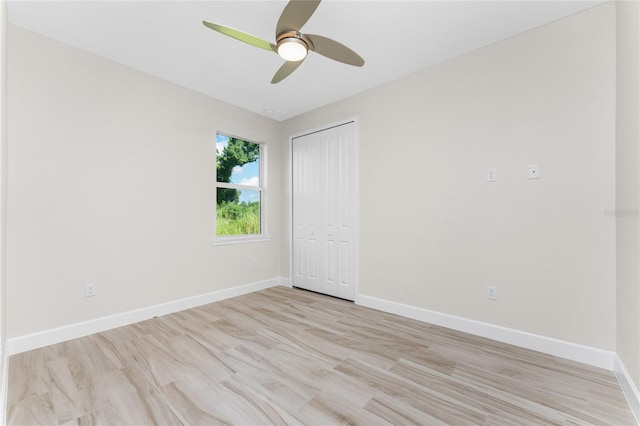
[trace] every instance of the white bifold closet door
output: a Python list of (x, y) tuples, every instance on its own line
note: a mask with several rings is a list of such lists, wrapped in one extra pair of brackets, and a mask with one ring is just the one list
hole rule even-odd
[(350, 300), (355, 298), (356, 253), (355, 234), (355, 226), (357, 201), (356, 183), (355, 122), (350, 122), (345, 124), (293, 138), (292, 143), (292, 167), (293, 271), (292, 284), (294, 286)]

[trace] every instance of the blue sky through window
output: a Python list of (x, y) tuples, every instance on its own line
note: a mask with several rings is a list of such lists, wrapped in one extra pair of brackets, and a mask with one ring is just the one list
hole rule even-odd
[[(231, 183), (253, 186), (259, 186), (259, 158), (257, 161), (243, 165), (245, 166), (237, 166), (233, 169), (231, 177)], [(259, 201), (259, 191), (254, 191), (240, 190), (240, 202), (245, 202), (250, 203)], [(217, 155), (222, 155), (228, 144), (229, 137), (221, 134), (216, 134), (216, 147)]]

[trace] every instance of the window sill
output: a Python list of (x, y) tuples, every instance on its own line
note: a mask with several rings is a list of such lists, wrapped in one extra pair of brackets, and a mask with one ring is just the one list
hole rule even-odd
[(219, 237), (212, 239), (212, 245), (215, 246), (250, 243), (271, 241), (271, 237), (268, 235), (252, 235), (248, 236), (239, 236)]

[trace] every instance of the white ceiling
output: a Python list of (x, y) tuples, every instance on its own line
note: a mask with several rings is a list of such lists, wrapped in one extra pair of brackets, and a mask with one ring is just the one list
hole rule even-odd
[(277, 55), (226, 37), (203, 26), (202, 19), (236, 28), (273, 42), (276, 22), (287, 1), (54, 1), (8, 1), (9, 19), (14, 24), (257, 113), (279, 120), (284, 120), (468, 52), (596, 5), (603, 1), (542, 1), (398, 1), (324, 0), (301, 31), (330, 37), (352, 48), (367, 61), (362, 68), (345, 65), (312, 53), (302, 66), (280, 84), (269, 84), (273, 75), (283, 62)]

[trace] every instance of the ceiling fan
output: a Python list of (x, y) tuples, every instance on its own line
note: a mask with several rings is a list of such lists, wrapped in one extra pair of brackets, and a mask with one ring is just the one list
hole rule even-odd
[(271, 43), (247, 33), (226, 26), (206, 21), (202, 21), (205, 26), (235, 39), (266, 50), (275, 52), (286, 61), (275, 74), (271, 82), (273, 84), (278, 83), (295, 71), (304, 61), (309, 51), (313, 51), (331, 59), (347, 64), (360, 67), (364, 65), (364, 59), (351, 49), (338, 42), (323, 36), (312, 34), (303, 34), (299, 31), (313, 14), (321, 0), (290, 0), (284, 9), (278, 21), (275, 33), (276, 43)]

